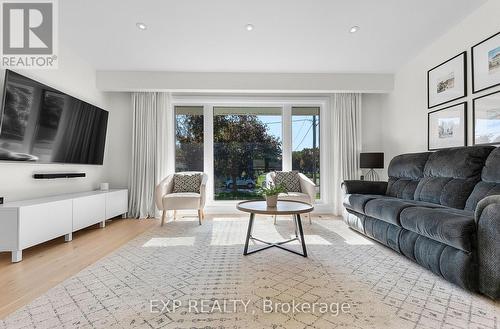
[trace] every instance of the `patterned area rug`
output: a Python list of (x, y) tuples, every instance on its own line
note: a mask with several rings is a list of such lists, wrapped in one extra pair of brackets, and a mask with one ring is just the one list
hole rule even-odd
[[(500, 304), (465, 291), (450, 284), (392, 251), (350, 230), (339, 219), (313, 218), (313, 225), (304, 224), (309, 257), (305, 258), (274, 248), (247, 256), (242, 255), (243, 245), (247, 224), (247, 217), (216, 216), (199, 226), (196, 218), (185, 217), (162, 227), (155, 227), (54, 288), (0, 322), (0, 328), (352, 328), (498, 328), (500, 320)], [(288, 239), (293, 231), (292, 220), (282, 216), (275, 227), (270, 218), (257, 217), (253, 235), (270, 240)], [(291, 248), (300, 248), (297, 242)]]

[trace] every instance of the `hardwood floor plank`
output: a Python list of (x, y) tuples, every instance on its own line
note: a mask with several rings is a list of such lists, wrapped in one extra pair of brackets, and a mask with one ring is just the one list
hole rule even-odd
[(106, 228), (101, 228), (97, 225), (73, 233), (73, 241), (64, 243), (64, 236), (23, 251), (23, 261), (16, 263), (11, 263), (11, 256), (9, 251), (0, 253), (0, 307), (0, 318), (4, 318), (10, 313), (23, 306), (61, 282), (120, 247), (124, 244), (155, 225), (159, 225), (159, 221), (152, 219), (135, 220), (131, 219), (115, 219), (106, 222)]

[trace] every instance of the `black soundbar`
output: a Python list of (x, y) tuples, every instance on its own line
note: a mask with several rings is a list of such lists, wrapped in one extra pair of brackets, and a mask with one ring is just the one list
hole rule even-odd
[(86, 177), (86, 173), (37, 173), (33, 175), (34, 180), (35, 179), (48, 179), (67, 178), (71, 178)]

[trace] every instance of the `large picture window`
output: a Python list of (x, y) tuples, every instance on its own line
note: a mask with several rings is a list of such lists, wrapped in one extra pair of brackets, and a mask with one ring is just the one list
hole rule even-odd
[(203, 149), (204, 135), (203, 106), (175, 106), (175, 172), (188, 171), (204, 171), (204, 154)]
[[(174, 106), (175, 130), (175, 171), (205, 171), (209, 177), (207, 198), (208, 202), (249, 200), (262, 198), (258, 191), (265, 183), (266, 174), (273, 171), (292, 170), (302, 173), (311, 179), (316, 185), (316, 199), (320, 200), (327, 196), (329, 191), (326, 185), (326, 194), (322, 195), (320, 185), (322, 179), (328, 172), (321, 174), (320, 165), (320, 158), (328, 153), (320, 155), (320, 117), (324, 100), (313, 101), (307, 100), (277, 100), (271, 99), (231, 100), (216, 97), (204, 98), (179, 97)], [(327, 140), (324, 148), (329, 146)]]
[(292, 170), (296, 170), (304, 174), (312, 180), (316, 184), (317, 188), (316, 198), (320, 199), (320, 111), (320, 107), (292, 107)]
[(281, 170), (282, 166), (282, 120), (281, 107), (213, 107), (213, 140), (214, 182), (214, 200), (241, 200), (261, 198), (257, 193), (257, 189), (265, 183), (265, 174), (270, 171)]

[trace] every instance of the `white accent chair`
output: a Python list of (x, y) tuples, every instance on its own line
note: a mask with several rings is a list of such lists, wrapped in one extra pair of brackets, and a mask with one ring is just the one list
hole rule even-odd
[(162, 211), (161, 225), (163, 226), (165, 221), (167, 211), (172, 210), (174, 211), (174, 221), (176, 217), (177, 210), (197, 209), (199, 222), (200, 225), (205, 216), (204, 209), (206, 198), (206, 186), (208, 179), (208, 175), (202, 172), (179, 172), (175, 174), (202, 174), (202, 178), (199, 193), (190, 193), (186, 192), (180, 193), (173, 193), (174, 183), (174, 179), (173, 181), (174, 174), (169, 175), (156, 186), (155, 193), (155, 202), (158, 209)]
[[(283, 200), (298, 201), (307, 203), (313, 205), (315, 201), (316, 195), (316, 187), (315, 183), (302, 173), (299, 173), (300, 186), (301, 192), (296, 192), (280, 193), (278, 196), (278, 200)], [(276, 172), (271, 172), (266, 175), (266, 185), (270, 186), (275, 184), (275, 180)], [(309, 223), (312, 224), (310, 212), (308, 213)], [(276, 224), (276, 216), (274, 216), (274, 224)]]

